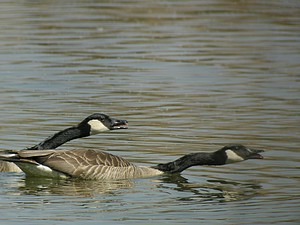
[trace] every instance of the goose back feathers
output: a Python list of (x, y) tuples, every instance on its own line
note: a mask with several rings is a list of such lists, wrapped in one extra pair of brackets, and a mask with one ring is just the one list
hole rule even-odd
[[(77, 125), (68, 128), (58, 132), (36, 145), (26, 149), (29, 150), (34, 150), (53, 149), (57, 148), (65, 143), (75, 139), (97, 134), (101, 132), (110, 131), (108, 130), (126, 129), (128, 128), (127, 124), (129, 123), (125, 120), (121, 120), (112, 118), (107, 115), (100, 113), (94, 113), (86, 118)], [(0, 172), (21, 172), (20, 168), (13, 163), (0, 161)]]
[[(54, 150), (26, 150), (11, 152), (9, 160), (12, 161), (22, 169), (27, 175), (34, 176), (39, 176), (61, 178), (71, 177), (83, 179), (102, 180), (128, 179), (155, 176), (163, 173), (162, 171), (149, 167), (137, 166), (122, 158), (102, 151), (89, 149), (89, 150), (76, 149), (67, 151), (61, 150), (58, 151)], [(3, 157), (2, 160), (6, 160)], [(12, 158), (12, 154), (14, 154)]]
[(33, 150), (11, 151), (0, 154), (0, 160), (13, 162), (19, 166), (27, 175), (36, 176), (52, 177), (65, 178), (69, 177), (85, 179), (102, 180), (127, 179), (149, 177), (159, 175), (165, 172), (170, 173), (179, 173), (192, 166), (205, 165), (221, 165), (239, 162), (250, 159), (262, 159), (263, 157), (259, 153), (264, 150), (250, 149), (242, 145), (226, 146), (219, 150), (209, 153), (201, 152), (188, 154), (174, 161), (152, 167), (137, 166), (122, 158), (108, 153), (97, 150), (78, 149), (72, 150)]

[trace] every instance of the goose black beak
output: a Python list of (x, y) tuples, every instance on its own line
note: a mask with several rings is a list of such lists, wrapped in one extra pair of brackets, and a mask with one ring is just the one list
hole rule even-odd
[(263, 159), (264, 157), (260, 154), (258, 153), (264, 152), (264, 150), (258, 149), (248, 149), (250, 150), (249, 152), (249, 156), (248, 154), (247, 159)]
[(111, 130), (122, 129), (128, 129), (128, 122), (129, 121), (125, 120), (111, 119), (112, 124), (111, 129)]

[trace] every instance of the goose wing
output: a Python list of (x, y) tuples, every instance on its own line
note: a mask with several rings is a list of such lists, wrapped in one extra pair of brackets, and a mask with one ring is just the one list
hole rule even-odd
[(129, 169), (130, 170), (135, 166), (128, 161), (118, 156), (113, 155), (108, 153), (97, 150), (90, 150), (74, 150), (62, 151), (58, 150), (26, 151), (21, 151), (23, 152), (18, 154), (23, 158), (30, 158), (42, 165), (48, 167), (53, 170), (67, 175), (73, 177), (88, 179), (109, 179), (110, 177), (115, 178), (116, 175), (121, 174), (125, 171)]
[(149, 167), (141, 166), (137, 166), (122, 158), (108, 153), (97, 150), (21, 150), (23, 151), (10, 152), (3, 160), (16, 163), (27, 175), (61, 178), (71, 177), (84, 179), (103, 180), (128, 179), (153, 176), (162, 174), (162, 171)]

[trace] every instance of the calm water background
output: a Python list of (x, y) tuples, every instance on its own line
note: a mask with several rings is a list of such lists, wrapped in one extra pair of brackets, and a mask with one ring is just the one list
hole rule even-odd
[(0, 2), (0, 149), (20, 149), (34, 145), (55, 132), (75, 124), (91, 113), (100, 112), (129, 121), (130, 129), (106, 133), (96, 136), (70, 142), (64, 148), (96, 148), (114, 153), (139, 164), (150, 165), (169, 161), (189, 152), (213, 151), (229, 143), (238, 143), (266, 149), (265, 160), (255, 160), (219, 167), (197, 167), (187, 170), (180, 176), (164, 176), (146, 179), (110, 182), (76, 181), (61, 181), (25, 178), (24, 174), (0, 173), (0, 224), (110, 224), (300, 224), (300, 154), (299, 150), (300, 120), (300, 1), (228, 1), (224, 0), (206, 1), (161, 1), (157, 0), (137, 1), (49, 1), (6, 1)]

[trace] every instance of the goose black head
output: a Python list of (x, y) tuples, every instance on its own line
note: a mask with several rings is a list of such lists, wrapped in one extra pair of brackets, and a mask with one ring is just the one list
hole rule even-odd
[(107, 115), (100, 113), (94, 113), (83, 120), (79, 125), (79, 126), (86, 127), (91, 131), (89, 131), (90, 135), (93, 135), (102, 132), (110, 130), (125, 129), (129, 128), (128, 127), (128, 123), (127, 120), (121, 120), (112, 118)]
[(226, 164), (239, 162), (250, 159), (263, 159), (263, 156), (260, 154), (258, 154), (265, 151), (263, 150), (248, 148), (246, 146), (238, 144), (234, 144), (236, 145), (228, 145), (219, 150), (220, 151), (224, 152), (226, 156)]

